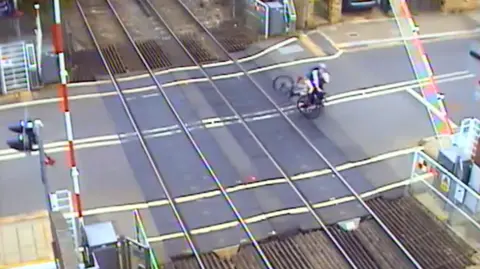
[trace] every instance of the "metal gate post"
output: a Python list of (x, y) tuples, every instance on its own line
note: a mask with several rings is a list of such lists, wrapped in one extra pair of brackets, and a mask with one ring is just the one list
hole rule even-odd
[(418, 175), (416, 172), (416, 165), (418, 161), (419, 157), (419, 152), (417, 151), (416, 150), (413, 154), (412, 164), (411, 169), (410, 178), (408, 179), (411, 181), (407, 185), (404, 192), (405, 192), (404, 195), (410, 195), (410, 190), (412, 189), (411, 185), (416, 183), (412, 180), (415, 179)]

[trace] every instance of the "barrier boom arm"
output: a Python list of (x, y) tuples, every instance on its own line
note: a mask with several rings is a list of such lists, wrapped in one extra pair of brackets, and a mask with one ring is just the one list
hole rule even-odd
[(453, 133), (443, 101), (438, 98), (438, 89), (428, 57), (426, 54), (419, 36), (419, 28), (415, 23), (405, 0), (389, 0), (395, 19), (404, 43), (405, 48), (409, 57), (410, 63), (415, 74), (415, 77), (418, 82), (427, 80), (429, 82), (422, 85), (418, 84), (418, 86), (421, 90), (422, 95), (426, 102), (432, 105), (441, 115), (436, 114), (429, 108), (427, 108), (428, 114), (434, 130), (437, 137), (443, 135), (450, 135)]

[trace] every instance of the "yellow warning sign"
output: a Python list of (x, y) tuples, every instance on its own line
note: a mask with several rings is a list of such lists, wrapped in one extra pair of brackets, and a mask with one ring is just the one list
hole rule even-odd
[(442, 175), (441, 177), (440, 190), (445, 193), (449, 191), (450, 181), (450, 180), (447, 175)]

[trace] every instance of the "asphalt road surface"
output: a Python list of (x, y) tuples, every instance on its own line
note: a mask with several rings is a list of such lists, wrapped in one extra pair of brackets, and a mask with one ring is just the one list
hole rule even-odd
[[(135, 136), (127, 135), (134, 132), (117, 97), (113, 95), (108, 97), (79, 99), (71, 102), (76, 140), (86, 142), (78, 145), (77, 155), (84, 209), (88, 209), (161, 200), (166, 197)], [(328, 106), (321, 117), (313, 121), (307, 120), (295, 112), (288, 115), (323, 154), (335, 165), (367, 159), (377, 155), (414, 146), (422, 138), (434, 135), (425, 108), (406, 91), (341, 102)], [(193, 136), (224, 187), (229, 187), (271, 181), (282, 176), (240, 123), (225, 119), (233, 114), (210, 84), (202, 82), (164, 88), (184, 122), (191, 123)], [(129, 105), (141, 130), (147, 133), (147, 142), (157, 166), (174, 197), (182, 197), (218, 189), (208, 171), (184, 135), (175, 127), (177, 123), (163, 98), (154, 90), (128, 94)], [(234, 77), (215, 81), (218, 87), (240, 114), (251, 114), (263, 111), (264, 117), (250, 116), (249, 126), (288, 174), (292, 176), (325, 169), (326, 165), (284, 119), (270, 111), (274, 108), (262, 94), (244, 77)], [(390, 84), (414, 79), (404, 47), (399, 46), (370, 50), (348, 51), (327, 63), (334, 78), (328, 88), (330, 96), (386, 84)], [(35, 158), (4, 157), (0, 153), (0, 215), (5, 216), (34, 211), (45, 207)], [(301, 201), (287, 184), (280, 182), (233, 192), (231, 198), (244, 218), (303, 206)], [(346, 170), (341, 173), (357, 192), (363, 192), (408, 177), (409, 156), (405, 155), (370, 165)], [(436, 75), (465, 71), (474, 71), (475, 67), (466, 50), (474, 40), (459, 39), (425, 44)], [(235, 220), (234, 214), (219, 194), (182, 203), (178, 206), (191, 230)], [(47, 146), (64, 139), (63, 115), (59, 111), (57, 102), (47, 104), (3, 110), (0, 120), (1, 127), (29, 115), (43, 119), (46, 127), (44, 133)], [(478, 104), (473, 101), (473, 78), (438, 84), (446, 94), (447, 107), (456, 123), (465, 116), (479, 116)], [(333, 175), (323, 175), (297, 181), (298, 187), (310, 202), (315, 203), (350, 195), (348, 189)], [(261, 238), (297, 227), (308, 228), (319, 227), (310, 214), (286, 215), (249, 224), (254, 235)], [(170, 208), (165, 205), (142, 210), (149, 237), (178, 233), (180, 229)], [(194, 236), (202, 251), (236, 244), (246, 238), (240, 226)], [(292, 105), (291, 101), (271, 89), (272, 79), (281, 74), (301, 75), (311, 63), (256, 73), (253, 77), (278, 105), (283, 107)], [(54, 148), (51, 154), (58, 163), (47, 172), (53, 189), (71, 189), (69, 173), (63, 160), (65, 152)], [(323, 219), (333, 222), (366, 213), (355, 201), (330, 208), (316, 209)], [(131, 235), (133, 216), (130, 211), (95, 215), (87, 218), (88, 222), (113, 220), (119, 233)], [(163, 82), (202, 76), (198, 70), (157, 76)], [(165, 240), (171, 255), (182, 252), (187, 246), (182, 238)], [(197, 128), (193, 123), (218, 116), (230, 124)], [(148, 78), (121, 83), (124, 88), (147, 86), (152, 84)], [(219, 74), (239, 71), (235, 67), (210, 68), (208, 73)], [(111, 85), (102, 85), (95, 88), (96, 93), (107, 93), (113, 90)], [(263, 66), (269, 57), (248, 64), (248, 68)], [(6, 131), (0, 133), (0, 138), (4, 140), (11, 135)], [(296, 52), (308, 58), (306, 52)]]

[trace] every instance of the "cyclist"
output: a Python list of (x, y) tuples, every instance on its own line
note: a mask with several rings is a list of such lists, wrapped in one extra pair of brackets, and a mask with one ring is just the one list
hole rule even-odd
[(324, 89), (324, 84), (330, 83), (330, 74), (328, 73), (326, 65), (324, 63), (320, 63), (320, 64), (312, 69), (305, 75), (307, 88), (309, 104), (304, 104), (305, 107), (307, 107), (314, 104), (315, 98), (319, 98), (319, 100), (323, 100), (325, 94)]

